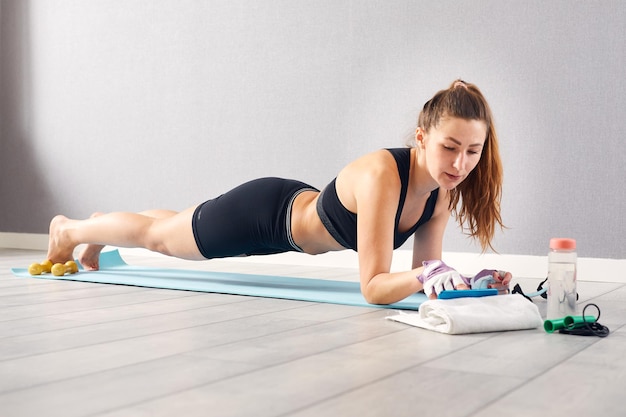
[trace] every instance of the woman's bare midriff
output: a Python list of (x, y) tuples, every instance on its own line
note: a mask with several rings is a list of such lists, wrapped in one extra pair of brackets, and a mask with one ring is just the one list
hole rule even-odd
[(320, 193), (316, 191), (306, 191), (297, 196), (293, 204), (291, 221), (292, 235), (295, 242), (304, 252), (313, 255), (333, 251), (346, 250), (329, 233), (322, 223), (317, 212), (316, 206)]

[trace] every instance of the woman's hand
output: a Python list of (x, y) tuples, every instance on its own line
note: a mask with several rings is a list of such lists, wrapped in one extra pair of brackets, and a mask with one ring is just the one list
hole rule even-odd
[(509, 292), (509, 284), (512, 278), (512, 274), (506, 271), (489, 269), (484, 269), (472, 277), (467, 279), (472, 289), (481, 289), (490, 288), (497, 289), (501, 295)]
[(470, 288), (468, 281), (454, 269), (450, 267), (440, 260), (423, 261), (423, 273), (416, 277), (423, 285), (424, 292), (431, 299), (435, 299), (443, 290), (465, 290)]

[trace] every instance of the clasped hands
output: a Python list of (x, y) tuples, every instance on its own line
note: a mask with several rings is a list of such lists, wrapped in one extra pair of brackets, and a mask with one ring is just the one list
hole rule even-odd
[(417, 278), (423, 285), (423, 290), (431, 299), (437, 298), (438, 294), (444, 290), (455, 290), (480, 289), (491, 288), (498, 289), (499, 293), (507, 293), (512, 274), (509, 272), (490, 269), (484, 269), (472, 277), (467, 277), (462, 275), (442, 261), (438, 260), (432, 260), (423, 262), (423, 272)]

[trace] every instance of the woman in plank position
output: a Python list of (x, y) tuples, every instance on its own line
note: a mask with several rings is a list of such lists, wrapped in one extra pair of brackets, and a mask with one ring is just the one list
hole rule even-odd
[[(440, 91), (424, 105), (418, 119), (414, 147), (380, 150), (364, 156), (347, 165), (322, 192), (298, 181), (275, 178), (263, 178), (246, 183), (218, 197), (180, 212), (153, 210), (140, 213), (115, 212), (95, 215), (85, 220), (75, 220), (59, 215), (51, 220), (48, 259), (54, 262), (64, 262), (73, 258), (73, 251), (80, 244), (87, 244), (78, 259), (87, 270), (98, 270), (100, 253), (104, 245), (139, 247), (184, 259), (197, 260), (245, 255), (257, 255), (296, 251), (312, 254), (348, 249), (358, 251), (361, 292), (367, 301), (374, 304), (395, 303), (422, 289), (432, 298), (445, 289), (466, 289), (486, 280), (495, 288), (506, 290), (512, 274), (485, 269), (474, 277), (464, 277), (441, 261), (443, 233), (451, 213), (484, 250), (490, 247), (496, 225), (503, 226), (500, 211), (502, 169), (496, 133), (488, 103), (475, 85), (457, 79), (448, 89)], [(412, 234), (414, 238), (412, 270), (390, 273), (393, 250), (402, 245)]]

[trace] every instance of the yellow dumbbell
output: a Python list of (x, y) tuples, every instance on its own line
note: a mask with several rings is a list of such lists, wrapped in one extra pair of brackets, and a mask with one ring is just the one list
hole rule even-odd
[(62, 276), (66, 274), (66, 273), (73, 274), (77, 272), (78, 272), (78, 268), (77, 264), (73, 261), (68, 261), (64, 264), (58, 263), (53, 265), (51, 269), (52, 274), (55, 276)]
[(38, 263), (34, 263), (29, 266), (28, 271), (31, 275), (40, 275), (43, 273), (50, 273), (53, 265), (51, 261), (50, 260), (46, 260), (40, 264)]

